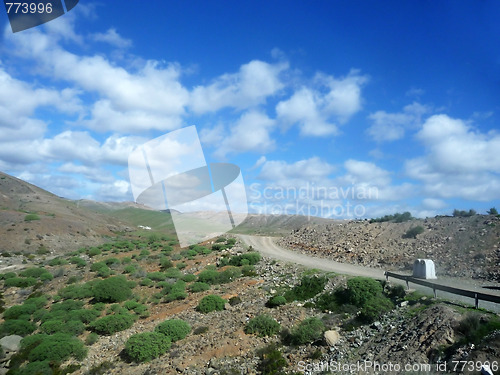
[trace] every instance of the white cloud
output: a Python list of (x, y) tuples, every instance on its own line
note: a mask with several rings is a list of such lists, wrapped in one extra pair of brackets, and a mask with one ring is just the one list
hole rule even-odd
[(486, 201), (500, 198), (500, 153), (500, 135), (495, 132), (484, 134), (474, 129), (464, 121), (451, 118), (446, 115), (434, 115), (425, 122), (422, 129), (417, 135), (417, 139), (422, 142), (426, 150), (426, 155), (406, 161), (406, 171), (409, 176), (423, 182), (425, 191), (437, 197), (446, 198), (456, 197), (480, 201)]
[(403, 138), (407, 129), (415, 128), (420, 125), (422, 116), (430, 111), (428, 107), (416, 102), (412, 103), (412, 104), (405, 106), (402, 112), (396, 113), (388, 113), (384, 111), (378, 111), (369, 115), (369, 119), (373, 121), (373, 124), (367, 129), (367, 133), (377, 142), (392, 141)]
[(293, 163), (289, 163), (285, 161), (265, 161), (262, 167), (258, 178), (264, 180), (273, 181), (286, 186), (287, 182), (293, 180), (298, 180), (304, 183), (322, 181), (328, 177), (335, 169), (335, 167), (317, 157), (314, 157), (298, 161)]
[[(281, 121), (287, 126), (297, 124), (300, 128), (301, 134), (311, 136), (319, 136), (334, 135), (338, 133), (338, 128), (334, 121), (345, 122), (353, 115), (361, 109), (361, 88), (363, 84), (367, 82), (368, 78), (360, 75), (358, 71), (352, 70), (347, 77), (339, 79), (322, 74), (317, 74), (314, 80), (316, 84), (320, 86), (319, 90), (304, 86), (297, 90), (289, 99), (279, 102), (276, 107), (278, 118)], [(326, 91), (320, 89), (326, 87)]]
[(181, 67), (176, 64), (162, 64), (157, 61), (146, 61), (133, 71), (117, 65), (102, 56), (79, 56), (69, 52), (57, 44), (57, 39), (50, 39), (50, 35), (44, 34), (37, 29), (16, 37), (6, 36), (18, 54), (26, 58), (36, 59), (39, 72), (61, 81), (72, 83), (87, 92), (99, 94), (99, 98), (93, 106), (90, 113), (91, 117), (82, 123), (91, 128), (102, 131), (117, 131), (121, 128), (119, 120), (125, 123), (125, 131), (138, 131), (150, 129), (169, 130), (179, 127), (189, 99), (188, 90), (180, 83)]
[(214, 112), (225, 107), (233, 107), (239, 109), (245, 109), (265, 102), (266, 98), (277, 93), (284, 86), (279, 77), (280, 73), (288, 68), (288, 63), (283, 63), (271, 64), (258, 60), (254, 60), (241, 66), (238, 73), (229, 74), (225, 74), (217, 78), (214, 82), (207, 86), (198, 86), (194, 88), (191, 94), (190, 106), (194, 112), (199, 113)]
[(426, 198), (422, 200), (422, 205), (427, 209), (438, 210), (443, 208), (447, 206), (447, 203), (444, 201), (440, 199), (430, 198)]
[(104, 33), (95, 33), (90, 35), (91, 39), (95, 40), (95, 41), (107, 43), (116, 47), (121, 48), (127, 48), (131, 46), (133, 42), (129, 39), (126, 39), (120, 36), (117, 32), (115, 28), (110, 28)]
[(218, 157), (224, 157), (228, 154), (233, 154), (245, 152), (258, 152), (263, 153), (274, 149), (275, 143), (269, 134), (275, 128), (275, 121), (271, 119), (265, 114), (258, 111), (253, 110), (243, 114), (235, 124), (230, 126), (229, 135), (220, 140), (219, 136), (221, 129), (217, 127), (206, 132), (202, 135), (205, 142), (212, 141), (217, 147), (214, 154)]

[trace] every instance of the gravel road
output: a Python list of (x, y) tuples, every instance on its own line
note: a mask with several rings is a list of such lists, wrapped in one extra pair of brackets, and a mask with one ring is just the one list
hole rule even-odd
[[(258, 251), (265, 256), (283, 261), (299, 264), (309, 268), (313, 268), (354, 276), (363, 276), (378, 279), (385, 279), (383, 270), (363, 266), (340, 263), (332, 260), (310, 256), (283, 248), (275, 243), (276, 238), (272, 237), (245, 235), (238, 235), (244, 243)], [(448, 285), (454, 284), (460, 287), (475, 290), (480, 290), (487, 293), (497, 294), (498, 293), (482, 289), (473, 283), (464, 282), (464, 280), (457, 280), (447, 279), (442, 282)], [(470, 298), (440, 291), (438, 291), (438, 297), (461, 303), (474, 304), (474, 300)], [(500, 312), (500, 305), (484, 301), (480, 301), (478, 305), (491, 311)], [(410, 284), (411, 288), (418, 290), (426, 295), (433, 296), (433, 292), (430, 288), (415, 284)], [(404, 281), (392, 278), (390, 282), (406, 285)]]

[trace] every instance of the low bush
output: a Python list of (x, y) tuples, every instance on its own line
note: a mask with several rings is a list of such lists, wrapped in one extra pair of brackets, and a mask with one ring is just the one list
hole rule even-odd
[(111, 315), (98, 319), (88, 325), (89, 329), (99, 334), (108, 335), (130, 328), (133, 324), (135, 320), (134, 316), (130, 314), (114, 314), (116, 315)]
[(287, 365), (287, 361), (286, 360), (278, 349), (276, 344), (271, 344), (259, 350), (258, 349), (257, 353), (261, 361), (257, 368), (260, 374), (279, 375), (285, 374), (284, 370)]
[(167, 352), (171, 345), (171, 341), (169, 337), (157, 332), (146, 332), (132, 335), (127, 341), (125, 345), (125, 353), (130, 359), (136, 362), (146, 362), (158, 357)]
[(206, 269), (204, 270), (198, 274), (198, 281), (204, 283), (214, 285), (219, 283), (219, 273), (214, 270)]
[(191, 282), (196, 280), (198, 278), (195, 275), (191, 274), (187, 274), (183, 276), (182, 279), (185, 282)]
[(30, 334), (35, 331), (36, 325), (28, 320), (20, 319), (11, 319), (3, 322), (0, 326), (0, 336), (14, 335), (25, 336)]
[(296, 345), (304, 345), (321, 339), (325, 330), (325, 327), (322, 321), (319, 318), (313, 317), (312, 318), (308, 318), (301, 322), (298, 326), (293, 328), (290, 334), (289, 340), (291, 344)]
[(301, 300), (301, 301), (309, 299), (315, 296), (324, 290), (324, 288), (328, 280), (325, 276), (320, 277), (316, 276), (303, 276), (300, 283), (292, 288), (290, 291), (285, 292), (284, 296), (288, 302), (296, 300)]
[(415, 226), (417, 227), (413, 227), (407, 230), (403, 236), (403, 238), (411, 238), (416, 239), (418, 234), (424, 233), (424, 228), (421, 226)]
[(95, 343), (99, 340), (99, 335), (97, 333), (93, 332), (91, 332), (87, 337), (85, 340), (85, 344), (88, 345), (93, 345)]
[(167, 336), (174, 342), (184, 339), (191, 331), (191, 327), (188, 323), (183, 320), (179, 319), (171, 319), (163, 322), (158, 325), (155, 329), (155, 331)]
[(36, 278), (30, 277), (11, 277), (13, 278), (9, 278), (4, 281), (4, 286), (7, 287), (14, 287), (25, 288), (30, 287), (36, 284), (37, 282)]
[(256, 317), (251, 319), (250, 319), (246, 326), (244, 330), (246, 334), (256, 334), (261, 337), (272, 336), (276, 334), (280, 331), (281, 326), (276, 320), (271, 317), (267, 315), (260, 315)]
[(277, 295), (272, 297), (267, 301), (266, 306), (272, 308), (284, 305), (288, 302), (287, 301), (285, 297), (280, 295)]
[(40, 336), (40, 342), (29, 353), (28, 358), (31, 362), (38, 361), (45, 361), (45, 360), (61, 362), (73, 356), (77, 360), (82, 361), (86, 356), (87, 350), (82, 342), (78, 339), (69, 335), (61, 333), (55, 333), (57, 334), (46, 336)]
[(201, 299), (197, 308), (200, 312), (204, 313), (208, 313), (214, 311), (219, 311), (224, 309), (225, 304), (227, 301), (216, 295), (207, 295)]
[(115, 276), (100, 281), (92, 288), (92, 292), (94, 297), (97, 302), (120, 302), (124, 301), (128, 299), (132, 296), (132, 292), (130, 286), (127, 281), (125, 277), (121, 276)]
[(40, 217), (36, 214), (28, 214), (24, 217), (24, 221), (28, 221), (27, 222), (36, 220), (40, 220)]
[(195, 282), (189, 286), (189, 290), (194, 293), (199, 292), (205, 291), (210, 289), (210, 285), (206, 283), (202, 282)]
[(73, 320), (66, 322), (59, 320), (49, 320), (40, 325), (40, 332), (45, 333), (50, 335), (57, 333), (64, 333), (76, 336), (79, 335), (85, 331), (85, 326), (82, 322), (77, 320)]

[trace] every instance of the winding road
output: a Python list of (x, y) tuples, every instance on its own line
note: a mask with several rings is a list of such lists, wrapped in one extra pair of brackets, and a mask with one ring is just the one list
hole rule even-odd
[[(369, 277), (382, 280), (385, 279), (384, 270), (362, 266), (342, 263), (327, 259), (307, 255), (286, 249), (278, 245), (275, 237), (244, 235), (237, 235), (246, 245), (251, 246), (265, 256), (287, 262), (299, 264), (309, 268), (313, 268), (348, 275)], [(458, 285), (463, 288), (500, 295), (500, 291), (488, 291), (476, 284), (459, 279), (440, 278), (439, 280), (444, 285)], [(438, 297), (453, 301), (458, 301), (461, 303), (473, 304), (474, 300), (470, 298), (441, 291), (439, 291)], [(500, 304), (496, 304), (491, 302), (480, 301), (480, 306), (491, 311), (500, 312)], [(427, 295), (432, 296), (433, 294), (432, 289), (416, 284), (411, 284), (411, 287)], [(404, 281), (392, 278), (390, 282), (406, 285)]]

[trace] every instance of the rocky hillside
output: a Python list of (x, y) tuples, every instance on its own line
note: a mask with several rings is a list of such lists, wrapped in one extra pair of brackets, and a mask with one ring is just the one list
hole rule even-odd
[[(132, 326), (122, 327), (112, 334), (100, 334), (91, 341), (92, 323), (88, 323), (75, 337), (86, 345), (87, 355), (82, 359), (68, 358), (61, 366), (76, 375), (105, 374), (167, 374), (212, 375), (269, 374), (272, 367), (283, 370), (275, 374), (303, 373), (303, 369), (314, 369), (322, 363), (342, 365), (373, 363), (388, 365), (420, 364), (432, 369), (413, 373), (440, 374), (451, 371), (436, 370), (439, 364), (451, 370), (454, 361), (492, 361), (500, 357), (500, 330), (490, 332), (488, 338), (475, 345), (463, 340), (459, 327), (470, 313), (475, 315), (476, 329), (496, 317), (486, 312), (475, 313), (471, 310), (431, 299), (412, 292), (398, 298), (391, 309), (371, 323), (358, 325), (350, 323), (358, 315), (353, 305), (334, 311), (318, 307), (316, 297), (300, 301), (292, 301), (274, 308), (268, 306), (269, 299), (299, 285), (303, 277), (326, 277), (328, 281), (320, 293), (327, 295), (346, 286), (348, 278), (342, 275), (319, 274), (295, 265), (264, 258), (255, 265), (254, 274), (235, 278), (228, 282), (212, 285), (209, 290), (189, 293), (182, 299), (166, 301), (164, 293), (158, 296), (164, 286), (175, 282), (171, 277), (165, 281), (145, 282), (148, 276), (161, 274), (160, 261), (166, 258), (175, 262), (175, 269), (182, 269), (182, 278), (190, 285), (205, 270), (215, 267), (220, 273), (226, 268), (220, 264), (224, 258), (245, 254), (247, 250), (238, 242), (230, 249), (211, 251), (201, 251), (194, 255), (176, 248), (165, 252), (172, 240), (157, 240), (144, 246), (147, 240), (143, 238), (136, 241), (130, 238), (116, 241), (109, 247), (100, 247), (102, 254), (96, 254), (91, 247), (77, 256), (84, 262), (74, 264), (75, 253), (61, 258), (59, 262), (45, 261), (40, 257), (28, 261), (27, 268), (36, 264), (55, 276), (30, 287), (6, 286), (8, 278), (0, 281), (3, 285), (5, 308), (29, 303), (28, 295), (33, 299), (46, 298), (48, 302), (40, 311), (33, 313), (34, 333), (41, 331), (49, 324), (51, 314), (61, 320), (61, 301), (81, 304), (80, 312), (97, 310), (97, 303), (87, 296), (69, 295), (70, 287), (76, 288), (90, 282), (102, 281), (96, 264), (108, 263), (112, 274), (125, 275), (134, 284), (132, 300), (146, 308)], [(186, 337), (174, 343), (167, 352), (143, 363), (136, 363), (128, 358), (124, 349), (128, 340), (135, 334), (155, 331), (155, 327), (168, 319), (182, 319), (193, 328)], [(285, 343), (286, 332), (294, 332), (307, 318), (317, 318), (322, 322), (326, 331), (299, 344)], [(245, 332), (245, 328), (251, 319), (265, 314), (280, 323), (282, 332), (263, 337)], [(229, 301), (222, 310), (203, 314), (195, 308), (207, 294), (216, 294)], [(128, 302), (114, 303), (101, 303), (100, 316), (131, 315), (132, 311), (119, 312)], [(21, 322), (13, 318), (14, 310), (8, 310), (0, 323), (0, 336), (15, 328), (5, 322)], [(11, 351), (4, 359), (0, 358), (0, 374), (9, 370)], [(387, 370), (376, 371), (368, 366), (357, 373), (390, 374)], [(24, 360), (20, 368), (29, 372), (28, 363)], [(136, 247), (123, 247), (124, 242), (135, 243)], [(131, 273), (125, 269), (131, 266), (136, 270)], [(33, 359), (31, 354), (26, 357), (32, 363)], [(31, 319), (28, 314), (21, 319)], [(206, 243), (208, 249), (214, 243)], [(478, 371), (464, 372), (474, 374)]]
[[(470, 217), (440, 217), (418, 220), (416, 219), (401, 223), (388, 222), (370, 223), (366, 221), (349, 221), (318, 225), (308, 225), (295, 230), (279, 241), (282, 246), (309, 254), (328, 257), (337, 261), (370, 266), (391, 270), (411, 270), (415, 259), (420, 258), (428, 258), (434, 260), (437, 274), (451, 276), (500, 281), (500, 218), (492, 215), (475, 215)], [(423, 227), (423, 232), (414, 238), (404, 238), (408, 230), (419, 226)]]
[(132, 226), (129, 220), (114, 216), (110, 213), (130, 205), (116, 205), (95, 204), (89, 207), (88, 202), (81, 202), (64, 199), (24, 181), (0, 172), (0, 252), (5, 253), (23, 252), (28, 254), (49, 252), (58, 253), (71, 251), (84, 246), (96, 245), (102, 243), (104, 237), (113, 236), (115, 232), (129, 231)]

